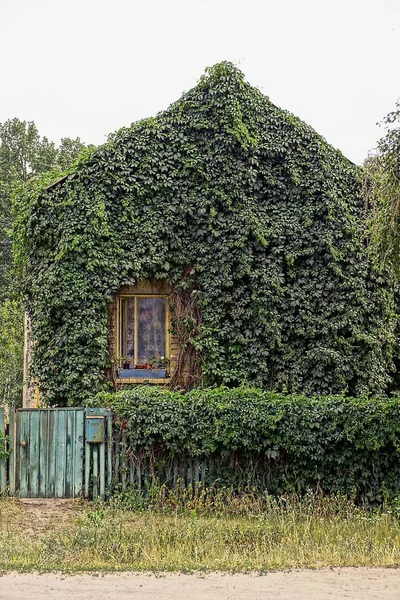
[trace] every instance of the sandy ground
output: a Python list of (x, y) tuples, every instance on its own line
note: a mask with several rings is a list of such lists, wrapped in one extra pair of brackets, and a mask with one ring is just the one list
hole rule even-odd
[(236, 600), (340, 600), (348, 598), (352, 600), (400, 600), (400, 569), (386, 569), (344, 568), (313, 571), (308, 570), (269, 573), (265, 575), (239, 574), (234, 575), (214, 573), (204, 575), (168, 574), (162, 575), (129, 573), (125, 574), (67, 576), (54, 574), (8, 574), (0, 577), (0, 600), (7, 600), (95, 600), (167, 600), (197, 600), (201, 599)]
[(17, 505), (21, 510), (15, 514), (19, 528), (24, 529), (25, 534), (36, 536), (42, 533), (46, 533), (49, 528), (59, 528), (66, 527), (73, 520), (80, 516), (84, 516), (87, 507), (84, 502), (80, 500), (62, 499), (19, 499)]

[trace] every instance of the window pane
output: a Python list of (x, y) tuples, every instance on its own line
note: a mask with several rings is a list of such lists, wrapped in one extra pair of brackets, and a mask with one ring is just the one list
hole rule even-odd
[(122, 319), (121, 322), (122, 326), (121, 339), (121, 354), (124, 359), (132, 358), (132, 365), (133, 367), (134, 347), (134, 298), (122, 299), (121, 304)]
[(138, 324), (138, 355), (137, 359), (138, 363), (147, 363), (152, 356), (166, 356), (166, 302), (164, 298), (147, 298), (137, 297)]

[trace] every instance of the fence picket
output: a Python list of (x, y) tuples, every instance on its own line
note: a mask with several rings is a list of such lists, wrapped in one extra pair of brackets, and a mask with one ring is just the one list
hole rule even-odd
[(204, 460), (201, 463), (200, 467), (201, 469), (201, 481), (203, 488), (205, 487), (206, 483), (206, 464)]
[(97, 444), (93, 444), (92, 450), (93, 464), (92, 483), (93, 495), (93, 499), (97, 498), (99, 490), (98, 481), (98, 461), (99, 463), (98, 456), (99, 452)]
[(137, 480), (138, 490), (141, 491), (142, 487), (142, 480), (141, 465), (140, 456), (138, 456), (137, 469)]
[(101, 443), (99, 449), (100, 468), (99, 477), (99, 488), (100, 496), (103, 500), (105, 496), (105, 480), (106, 476), (105, 467), (105, 443)]
[(6, 487), (6, 457), (7, 447), (5, 435), (5, 426), (4, 413), (4, 409), (0, 409), (0, 432), (5, 440), (3, 442), (5, 447), (1, 449), (5, 451), (2, 456), (0, 453), (0, 492), (4, 491)]
[(129, 460), (130, 481), (130, 484), (133, 489), (135, 482), (135, 470), (134, 463), (132, 455)]
[(114, 476), (117, 484), (118, 482), (119, 484), (120, 472), (120, 437), (119, 432), (115, 432), (114, 439)]
[(15, 495), (15, 411), (11, 408), (9, 415), (9, 458), (8, 462), (9, 474), (9, 490), (11, 495)]
[(127, 444), (126, 435), (124, 431), (123, 432), (121, 438), (121, 458), (120, 463), (121, 461), (121, 482), (122, 490), (124, 491), (126, 490), (127, 470)]
[(87, 498), (89, 497), (90, 489), (90, 468), (91, 450), (91, 446), (86, 440), (85, 447), (85, 497)]
[(112, 468), (112, 442), (113, 438), (112, 425), (112, 416), (111, 412), (108, 412), (107, 417), (107, 495), (109, 496), (111, 493), (113, 473)]

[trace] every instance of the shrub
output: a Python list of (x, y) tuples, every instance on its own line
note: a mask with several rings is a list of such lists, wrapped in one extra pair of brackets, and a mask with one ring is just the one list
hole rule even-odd
[(152, 387), (143, 386), (115, 393), (100, 393), (90, 403), (96, 406), (107, 406), (114, 411), (117, 426), (123, 429), (129, 441), (129, 452), (153, 461), (152, 469), (157, 475), (157, 466), (167, 457), (185, 457), (207, 461), (212, 458), (213, 474), (224, 485), (231, 485), (238, 489), (244, 486), (261, 486), (270, 493), (281, 494), (288, 491), (302, 493), (310, 489), (327, 493), (345, 493), (372, 504), (394, 496), (400, 490), (400, 398), (347, 398), (335, 396), (313, 397), (286, 395), (249, 388), (228, 388), (197, 389), (185, 394)]

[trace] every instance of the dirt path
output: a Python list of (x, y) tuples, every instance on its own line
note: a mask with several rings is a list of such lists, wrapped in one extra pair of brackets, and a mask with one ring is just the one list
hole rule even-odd
[(18, 505), (21, 510), (17, 515), (17, 520), (19, 527), (23, 528), (26, 534), (36, 536), (42, 533), (46, 533), (50, 529), (60, 529), (67, 526), (79, 516), (84, 516), (85, 506), (85, 502), (78, 500), (54, 499), (22, 499), (18, 501)]
[(66, 577), (53, 574), (40, 575), (32, 574), (12, 574), (0, 576), (0, 600), (71, 600), (188, 600), (212, 599), (221, 600), (340, 600), (348, 598), (352, 600), (400, 600), (400, 569), (358, 569), (346, 568), (333, 570), (277, 572), (261, 576), (244, 574), (232, 575), (215, 573), (204, 575), (167, 574), (163, 575), (142, 574), (84, 575)]

